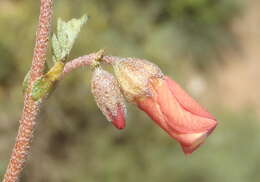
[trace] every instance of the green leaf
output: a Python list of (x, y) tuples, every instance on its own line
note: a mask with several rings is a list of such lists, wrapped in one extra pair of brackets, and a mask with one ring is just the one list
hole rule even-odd
[(28, 71), (24, 78), (22, 85), (23, 89), (23, 94), (25, 94), (27, 90), (29, 85), (30, 75), (30, 71)]
[(64, 21), (59, 18), (58, 20), (57, 27), (57, 34), (53, 34), (52, 41), (52, 46), (54, 57), (53, 55), (54, 62), (59, 61), (64, 61), (69, 54), (78, 35), (82, 27), (86, 22), (88, 18), (86, 15), (84, 15), (79, 19), (73, 19), (67, 22)]
[(62, 50), (59, 42), (55, 34), (53, 34), (52, 39), (52, 44), (53, 54), (53, 58), (54, 62), (58, 61), (60, 58), (60, 61), (63, 56), (62, 55)]
[(34, 83), (32, 88), (32, 92), (31, 95), (33, 100), (36, 101), (37, 101), (48, 95), (48, 93), (52, 90), (54, 83), (45, 76), (40, 77), (38, 80), (37, 79)]
[[(23, 94), (25, 94), (29, 86), (30, 76), (30, 69), (25, 76), (23, 81), (22, 86), (23, 90), (22, 88)], [(47, 62), (45, 62), (44, 69), (44, 75), (48, 70), (48, 66)]]
[(61, 76), (62, 75), (65, 64), (65, 63), (61, 61), (57, 61), (49, 71), (45, 74), (48, 79), (54, 82), (58, 80), (59, 80), (59, 79)]
[(63, 72), (63, 69), (65, 64), (61, 61), (57, 61), (51, 69), (44, 75), (35, 81), (32, 87), (32, 90), (31, 95), (33, 99), (33, 100), (37, 101), (41, 99), (46, 97), (51, 94), (51, 93), (55, 88), (55, 86), (57, 82), (60, 78)]

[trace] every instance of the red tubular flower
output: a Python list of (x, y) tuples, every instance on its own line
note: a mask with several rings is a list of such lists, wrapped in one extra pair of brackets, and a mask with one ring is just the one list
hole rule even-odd
[(99, 66), (94, 69), (91, 84), (92, 93), (95, 99), (98, 106), (109, 122), (110, 121), (116, 128), (121, 129), (125, 128), (125, 123), (126, 107), (124, 101), (123, 95), (122, 95), (117, 82), (113, 75), (112, 75), (108, 72), (104, 70)]
[[(180, 144), (185, 154), (190, 154), (200, 146), (211, 132), (213, 131), (217, 124), (216, 119), (187, 94), (178, 84), (166, 76), (163, 76), (158, 67), (146, 61), (137, 59), (126, 59), (114, 64), (116, 74), (124, 94), (127, 95), (127, 99), (137, 104), (138, 107), (145, 112), (163, 129), (172, 137), (176, 139)], [(134, 83), (141, 83), (133, 86), (128, 86)], [(149, 70), (145, 74), (143, 73), (145, 69)], [(139, 82), (141, 79), (143, 83)]]

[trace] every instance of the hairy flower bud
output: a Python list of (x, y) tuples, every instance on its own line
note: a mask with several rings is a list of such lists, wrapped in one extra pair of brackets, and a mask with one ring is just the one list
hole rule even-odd
[(152, 94), (149, 88), (149, 79), (152, 78), (161, 78), (163, 77), (163, 73), (161, 71), (159, 67), (152, 63), (145, 60), (138, 59), (132, 58), (124, 58), (126, 59), (121, 59), (117, 61), (113, 62), (113, 67), (117, 78), (120, 84), (122, 90), (125, 96), (129, 102), (131, 102), (135, 100), (135, 98), (144, 96), (148, 96)]
[(190, 154), (200, 146), (211, 132), (214, 130), (217, 125), (217, 120), (194, 100), (174, 81), (168, 77), (163, 75), (159, 68), (155, 65), (145, 60), (135, 59), (127, 58), (129, 59), (122, 59), (113, 63), (114, 69), (121, 88), (128, 101), (134, 102), (138, 107), (149, 115), (151, 119), (152, 119), (173, 138), (179, 142), (185, 154)]
[(98, 106), (109, 122), (110, 121), (116, 128), (120, 129), (124, 129), (125, 125), (126, 107), (124, 101), (123, 95), (122, 95), (117, 82), (113, 75), (104, 70), (99, 66), (97, 66), (94, 70), (91, 83), (92, 93), (95, 99)]

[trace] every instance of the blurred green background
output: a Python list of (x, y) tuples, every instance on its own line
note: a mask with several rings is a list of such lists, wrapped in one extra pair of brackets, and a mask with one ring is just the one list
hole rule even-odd
[[(260, 103), (260, 75), (259, 71), (260, 65), (260, 2), (256, 0), (241, 1), (237, 0), (93, 0), (55, 0), (54, 26), (58, 17), (68, 20), (86, 13), (91, 17), (82, 31), (71, 54), (73, 58), (104, 48), (108, 54), (124, 57), (134, 57), (145, 58), (158, 64), (164, 71), (178, 82), (219, 120), (219, 125), (203, 146), (190, 156), (184, 156), (178, 144), (159, 128), (143, 113), (129, 104), (126, 130), (119, 131), (106, 121), (96, 106), (90, 92), (89, 81), (91, 77), (90, 68), (81, 68), (66, 77), (45, 105), (37, 126), (31, 155), (20, 182), (122, 182), (144, 181), (158, 182), (258, 182), (260, 178), (260, 145), (259, 141), (260, 135)], [(40, 3), (34, 0), (0, 0), (0, 178), (2, 178), (15, 138), (23, 103), (21, 83), (30, 66)]]

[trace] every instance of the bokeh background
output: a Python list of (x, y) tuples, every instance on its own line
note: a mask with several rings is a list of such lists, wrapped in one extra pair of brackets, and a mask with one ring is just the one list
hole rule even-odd
[[(91, 17), (83, 29), (70, 57), (74, 58), (104, 48), (107, 54), (125, 57), (134, 57), (145, 58), (158, 64), (164, 72), (176, 80), (196, 99), (218, 118), (220, 124), (203, 146), (190, 156), (184, 156), (178, 144), (159, 128), (143, 113), (132, 105), (128, 105), (127, 128), (120, 132), (106, 121), (96, 106), (90, 92), (89, 81), (91, 77), (90, 68), (81, 68), (65, 78), (45, 105), (37, 126), (31, 155), (20, 182), (126, 182), (141, 181), (158, 182), (256, 182), (260, 181), (260, 111), (260, 60), (260, 0), (254, 0), (132, 0), (55, 0), (54, 26), (58, 16), (66, 20), (87, 13)], [(23, 104), (21, 83), (30, 66), (40, 3), (34, 0), (0, 0), (0, 178), (2, 178), (14, 141)]]

